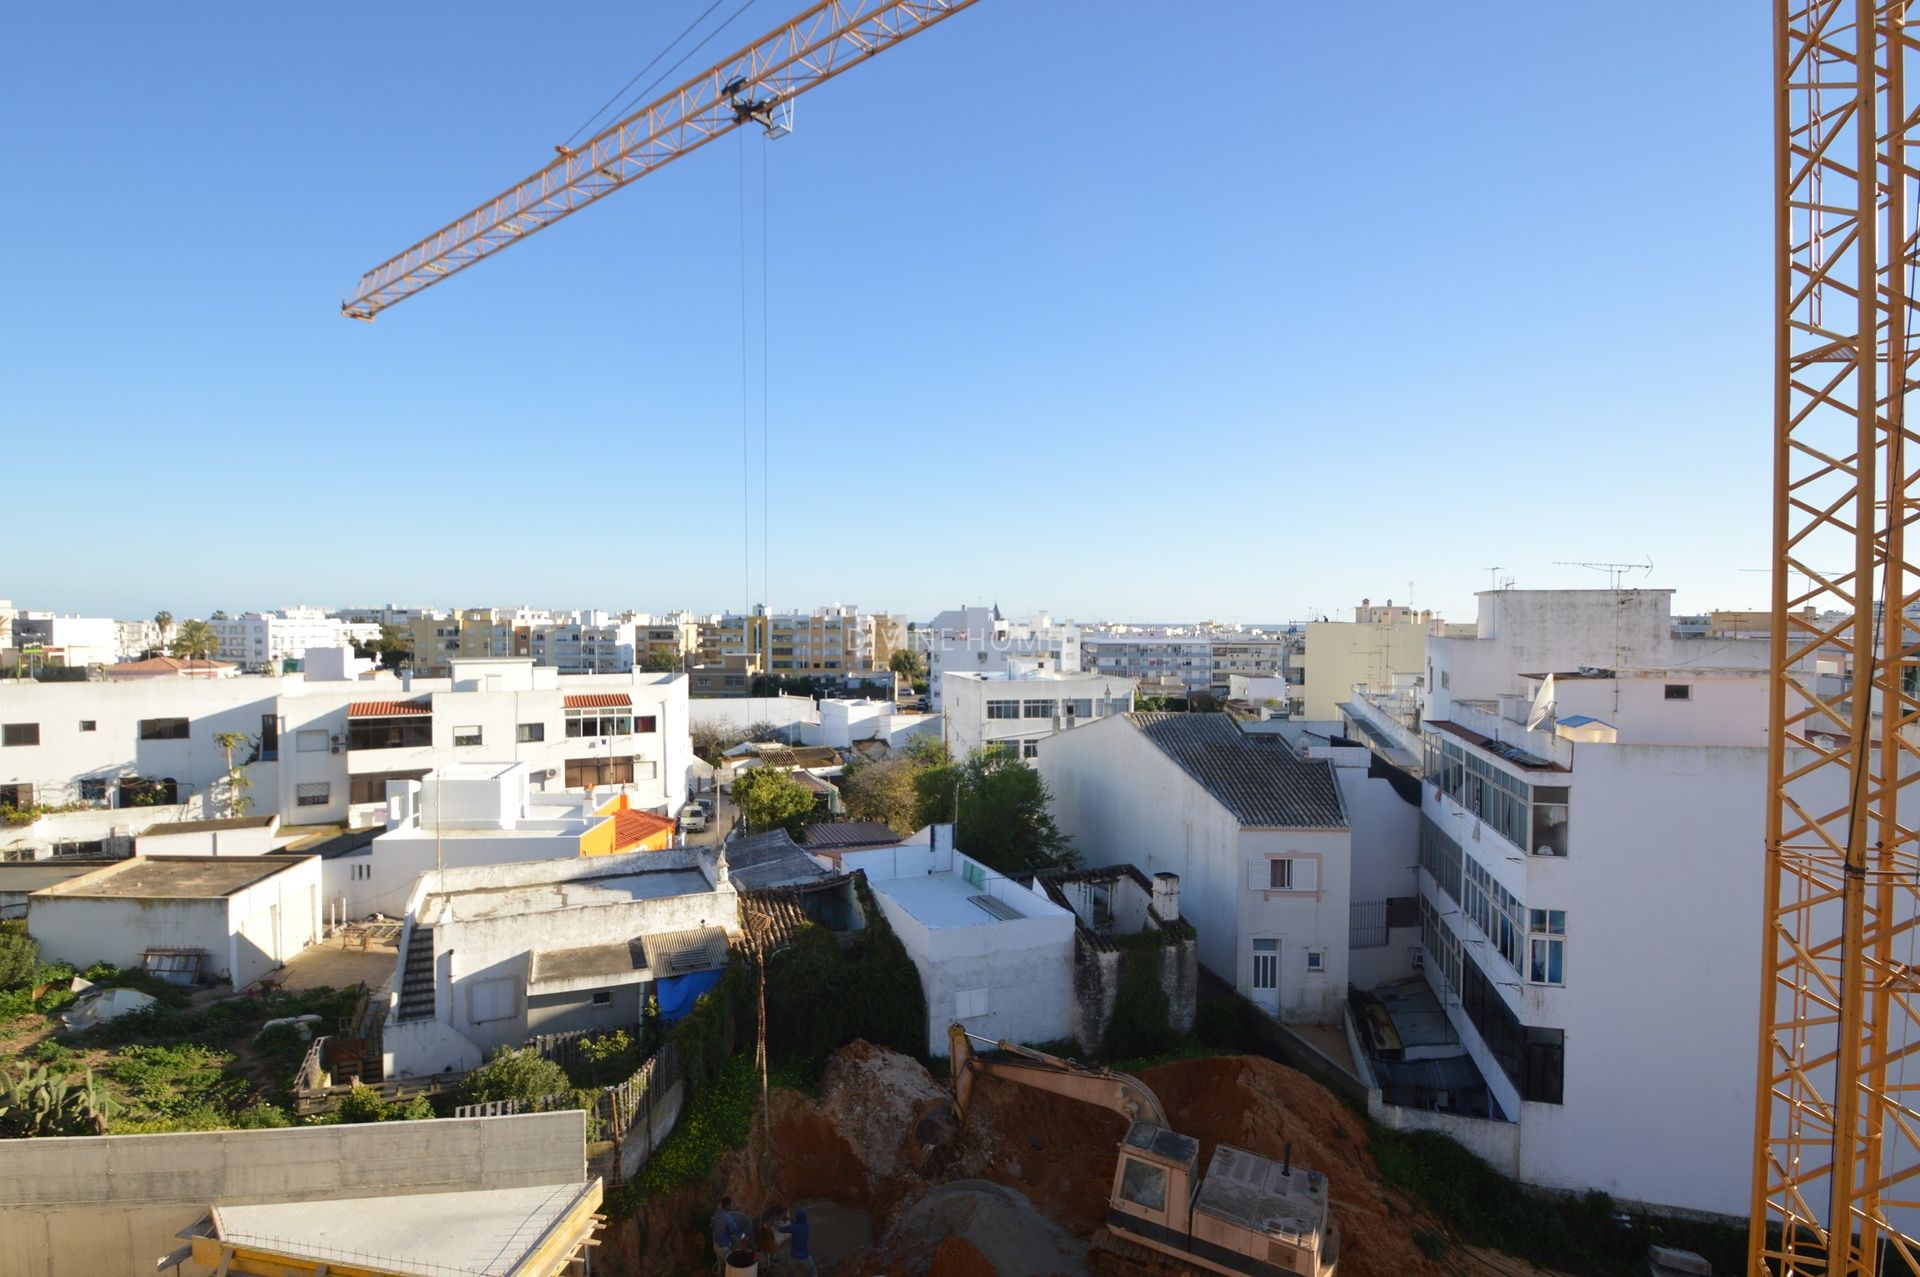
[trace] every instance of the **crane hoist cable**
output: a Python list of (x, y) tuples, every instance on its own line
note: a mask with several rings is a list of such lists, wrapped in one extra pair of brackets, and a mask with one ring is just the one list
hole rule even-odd
[[(568, 147), (616, 103), (646, 74), (726, 1), (714, 0), (699, 16), (670, 41), (647, 63), (593, 112), (567, 137), (562, 145)], [(637, 95), (643, 97), (715, 36), (744, 11), (743, 7), (692, 48)], [(746, 0), (749, 6), (754, 0)]]

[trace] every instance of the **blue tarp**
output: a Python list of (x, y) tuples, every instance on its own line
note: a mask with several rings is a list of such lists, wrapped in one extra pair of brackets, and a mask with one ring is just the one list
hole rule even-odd
[(724, 973), (722, 968), (684, 975), (662, 978), (656, 981), (655, 992), (661, 1018), (668, 1022), (677, 1021), (688, 1014), (699, 997), (714, 987)]

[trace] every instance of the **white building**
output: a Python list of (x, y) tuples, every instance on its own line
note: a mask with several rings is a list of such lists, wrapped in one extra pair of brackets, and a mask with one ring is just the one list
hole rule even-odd
[(200, 953), (200, 973), (243, 988), (283, 964), (320, 937), (320, 862), (312, 856), (141, 857), (116, 863), (34, 892), (28, 899), (28, 932), (38, 942), (43, 962), (66, 962), (80, 969), (102, 960), (123, 968), (140, 968), (148, 950), (188, 950)]
[(899, 845), (841, 852), (836, 858), (841, 871), (863, 870), (880, 910), (916, 965), (928, 1009), (928, 1054), (945, 1051), (947, 1026), (958, 1021), (980, 1037), (1021, 1042), (1055, 1041), (1073, 1033), (1075, 915), (953, 848), (951, 826), (932, 826)]
[(957, 758), (989, 745), (1006, 746), (1016, 757), (1034, 758), (1040, 741), (1060, 731), (1131, 710), (1134, 687), (1131, 679), (1091, 673), (1066, 673), (1037, 669), (1033, 660), (1015, 659), (1006, 670), (985, 673), (952, 669), (939, 675), (947, 744)]
[[(1559, 1189), (1604, 1191), (1622, 1200), (1736, 1216), (1746, 1213), (1760, 996), (1767, 691), (1765, 641), (1674, 637), (1667, 590), (1504, 591), (1481, 593), (1477, 636), (1430, 639), (1419, 848), (1423, 975), (1485, 1083), (1492, 1120), (1380, 1106), (1381, 1121), (1443, 1129), (1521, 1181)], [(1802, 800), (1827, 811), (1845, 796), (1801, 794)], [(1361, 718), (1380, 714), (1353, 702)]]
[(121, 658), (119, 623), (109, 618), (84, 617), (37, 611), (25, 611), (15, 614), (12, 624), (12, 644), (15, 648), (38, 647), (48, 654), (57, 654), (65, 665), (112, 664)]
[(359, 919), (375, 913), (396, 917), (404, 913), (420, 876), (439, 867), (454, 869), (506, 863), (572, 859), (621, 851), (614, 814), (601, 812), (592, 793), (543, 793), (533, 789), (528, 764), (475, 762), (452, 763), (432, 770), (419, 780), (395, 780), (387, 783), (386, 830), (358, 846), (323, 860), (326, 914), (330, 919)]
[(245, 739), (233, 756), (252, 779), (253, 815), (278, 814), (288, 823), (348, 822), (359, 827), (384, 824), (387, 780), (415, 779), (437, 765), (469, 761), (526, 763), (534, 790), (612, 789), (647, 811), (677, 810), (685, 798), (692, 763), (685, 676), (641, 673), (570, 677), (522, 658), (455, 661), (449, 678), (411, 679), (369, 670), (364, 662), (318, 661), (344, 677), (155, 678), (119, 683), (43, 683), (0, 680), (0, 805), (19, 807), (75, 804), (111, 810), (141, 804), (175, 808), (168, 820), (223, 815), (216, 802), (229, 761), (216, 735), (235, 732)]
[(589, 859), (506, 864), (442, 870), (422, 876), (410, 900), (382, 1035), (384, 1077), (405, 1078), (476, 1068), (495, 1047), (520, 1045), (532, 1034), (587, 1028), (633, 1028), (649, 995), (666, 1007), (715, 982), (726, 964), (728, 936), (739, 932), (737, 892), (700, 850), (687, 848)]
[(1393, 686), (1398, 675), (1425, 676), (1426, 641), (1435, 627), (1434, 614), (1388, 603), (1380, 607), (1363, 598), (1351, 621), (1311, 621), (1304, 626), (1304, 649), (1295, 662), (1299, 670), (1300, 716), (1317, 721), (1333, 720), (1357, 684), (1382, 690)]
[(250, 670), (277, 670), (287, 661), (303, 660), (308, 649), (349, 647), (356, 642), (364, 644), (379, 640), (382, 628), (378, 622), (353, 622), (340, 619), (314, 607), (290, 607), (277, 612), (249, 612), (240, 617), (207, 621), (220, 643), (215, 656)]
[(1037, 765), (1053, 794), (1055, 820), (1092, 865), (1131, 863), (1148, 874), (1177, 873), (1181, 884), (1181, 913), (1199, 929), (1199, 961), (1263, 1009), (1284, 1021), (1338, 1022), (1347, 989), (1351, 829), (1333, 767), (1325, 759), (1302, 759), (1279, 735), (1247, 736), (1224, 714), (1136, 713), (1102, 720), (1041, 742)]
[(1054, 672), (1078, 672), (1081, 668), (1081, 628), (1070, 622), (1058, 622), (1043, 612), (1023, 621), (1007, 621), (996, 607), (968, 607), (946, 611), (913, 632), (914, 643), (927, 660), (931, 710), (942, 709), (942, 674), (949, 672), (1004, 673), (1020, 661), (1032, 668)]

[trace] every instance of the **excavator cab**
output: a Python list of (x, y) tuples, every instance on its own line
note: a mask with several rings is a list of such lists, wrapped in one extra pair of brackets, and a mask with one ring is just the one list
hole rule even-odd
[(1199, 1148), (1198, 1140), (1145, 1121), (1133, 1121), (1121, 1146), (1109, 1203), (1109, 1227), (1159, 1241), (1164, 1236), (1185, 1235), (1189, 1230)]

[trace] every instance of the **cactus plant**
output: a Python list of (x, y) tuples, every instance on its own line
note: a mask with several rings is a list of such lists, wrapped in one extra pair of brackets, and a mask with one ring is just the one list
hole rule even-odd
[(89, 1070), (76, 1078), (27, 1064), (18, 1074), (0, 1071), (0, 1137), (17, 1138), (104, 1134), (118, 1106)]

